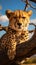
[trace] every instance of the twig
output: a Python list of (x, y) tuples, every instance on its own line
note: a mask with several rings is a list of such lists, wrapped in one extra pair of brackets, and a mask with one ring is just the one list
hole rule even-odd
[(36, 7), (35, 7), (31, 4), (29, 0), (20, 0), (26, 3), (24, 11), (25, 10), (26, 11), (28, 7), (29, 6), (34, 9), (36, 10)]

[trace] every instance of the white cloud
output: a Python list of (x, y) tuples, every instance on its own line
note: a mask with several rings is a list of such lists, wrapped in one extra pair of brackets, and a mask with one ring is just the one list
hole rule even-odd
[(32, 19), (31, 22), (32, 23), (36, 24), (36, 19)]
[(4, 22), (9, 21), (6, 15), (1, 15), (0, 18), (0, 22)]

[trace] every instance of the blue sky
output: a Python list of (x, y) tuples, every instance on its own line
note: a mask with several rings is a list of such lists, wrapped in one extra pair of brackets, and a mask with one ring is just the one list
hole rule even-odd
[[(25, 3), (24, 3), (20, 0), (0, 0), (0, 6), (2, 6), (2, 10), (0, 10), (1, 15), (2, 14), (5, 14), (5, 10), (9, 9), (14, 10), (19, 9), (23, 10), (25, 5)], [(36, 14), (34, 13), (35, 11), (36, 12), (34, 9), (30, 8), (29, 7), (29, 11), (31, 9), (33, 11), (33, 15), (35, 15), (31, 17), (34, 18), (36, 17)], [(33, 4), (36, 8), (36, 4), (33, 3)]]
[[(20, 10), (24, 10), (25, 4), (26, 3), (24, 3), (20, 0), (0, 0), (0, 6), (3, 8), (0, 10), (0, 14), (4, 16), (5, 15), (5, 11), (8, 9), (10, 9), (14, 11), (15, 10), (19, 9)], [(32, 10), (33, 12), (32, 16), (31, 17), (31, 21), (33, 18), (36, 22), (36, 10), (33, 9), (29, 7), (28, 10)], [(0, 24), (4, 25), (8, 25), (8, 23), (3, 21), (2, 23), (0, 20)], [(33, 3), (33, 4), (36, 8), (36, 4)], [(1, 35), (2, 35), (1, 31), (0, 34)], [(3, 31), (3, 33), (4, 33), (4, 32)]]

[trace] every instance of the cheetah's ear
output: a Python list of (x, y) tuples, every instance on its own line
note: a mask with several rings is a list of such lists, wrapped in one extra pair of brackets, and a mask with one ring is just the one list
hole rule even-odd
[(32, 14), (32, 10), (30, 10), (29, 12), (28, 10), (28, 15), (31, 16)]
[(6, 14), (9, 19), (10, 17), (10, 16), (14, 13), (10, 10), (6, 10)]

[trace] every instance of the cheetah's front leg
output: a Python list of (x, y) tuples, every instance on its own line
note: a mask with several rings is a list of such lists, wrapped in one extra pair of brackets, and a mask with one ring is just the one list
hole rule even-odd
[(16, 52), (16, 42), (13, 41), (15, 40), (11, 41), (11, 42), (10, 44), (10, 40), (7, 47), (7, 54), (10, 60), (13, 60), (15, 58)]

